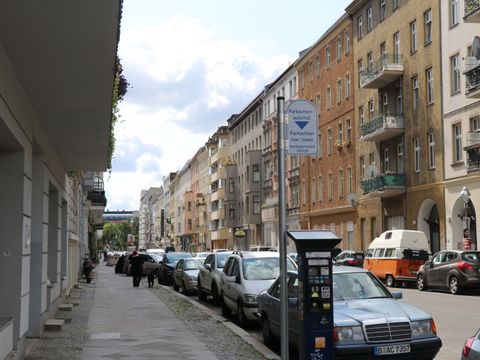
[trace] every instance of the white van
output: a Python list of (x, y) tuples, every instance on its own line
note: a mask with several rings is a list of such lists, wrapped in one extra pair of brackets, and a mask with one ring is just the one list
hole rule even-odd
[(372, 241), (367, 251), (363, 267), (371, 272), (381, 279), (385, 281), (388, 286), (395, 286), (402, 282), (416, 282), (416, 274), (420, 266), (425, 263), (429, 256), (429, 244), (424, 232), (411, 230), (399, 230), (386, 231)]

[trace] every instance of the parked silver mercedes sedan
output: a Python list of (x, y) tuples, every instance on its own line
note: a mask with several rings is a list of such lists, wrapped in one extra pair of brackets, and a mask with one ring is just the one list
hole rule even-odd
[[(434, 359), (442, 344), (441, 339), (437, 336), (435, 323), (430, 315), (408, 304), (398, 301), (402, 296), (401, 292), (390, 292), (375, 276), (368, 271), (357, 267), (339, 266), (333, 266), (333, 275), (334, 322), (335, 360), (350, 359), (360, 360), (381, 358), (386, 359), (392, 359), (429, 360)], [(273, 345), (275, 341), (280, 335), (280, 282), (278, 278), (268, 290), (262, 292), (259, 297), (259, 310), (261, 318), (263, 337), (266, 345)], [(289, 321), (289, 341), (298, 348), (300, 323), (298, 313), (299, 282), (297, 272), (291, 271), (288, 273)]]

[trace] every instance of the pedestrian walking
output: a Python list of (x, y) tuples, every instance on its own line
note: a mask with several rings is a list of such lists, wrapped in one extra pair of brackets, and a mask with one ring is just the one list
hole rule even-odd
[(129, 257), (130, 267), (130, 271), (132, 275), (133, 279), (133, 286), (135, 287), (139, 287), (139, 286), (143, 272), (143, 266), (144, 260), (142, 256), (141, 257), (135, 249)]

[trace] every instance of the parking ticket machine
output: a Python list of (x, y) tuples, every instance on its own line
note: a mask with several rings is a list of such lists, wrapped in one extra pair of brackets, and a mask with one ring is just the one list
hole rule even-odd
[(296, 231), (287, 231), (287, 235), (295, 242), (299, 259), (298, 275), (299, 283), (299, 305), (298, 314), (300, 323), (299, 330), (299, 351), (301, 360), (334, 360), (333, 328), (334, 330), (333, 307), (332, 278), (332, 251), (341, 240), (332, 230), (298, 230)]

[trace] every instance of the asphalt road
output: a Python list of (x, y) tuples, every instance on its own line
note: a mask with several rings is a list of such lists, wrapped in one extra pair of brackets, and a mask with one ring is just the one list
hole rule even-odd
[[(435, 360), (453, 360), (461, 358), (461, 352), (466, 339), (474, 334), (480, 327), (480, 294), (452, 295), (446, 292), (436, 292), (430, 291), (422, 292), (412, 288), (391, 288), (391, 292), (400, 291), (403, 297), (400, 301), (410, 304), (432, 315), (435, 321), (437, 327), (437, 331), (443, 343), (442, 347)], [(252, 325), (246, 330), (263, 343), (261, 330), (259, 326)], [(221, 312), (220, 307), (214, 306), (211, 302), (211, 298), (208, 296), (208, 300), (201, 303), (209, 308), (217, 314), (221, 316)], [(297, 356), (296, 352), (291, 352), (290, 356), (290, 360), (295, 360)], [(198, 297), (194, 294), (190, 297), (198, 301)], [(233, 316), (230, 320), (235, 324), (236, 320)]]

